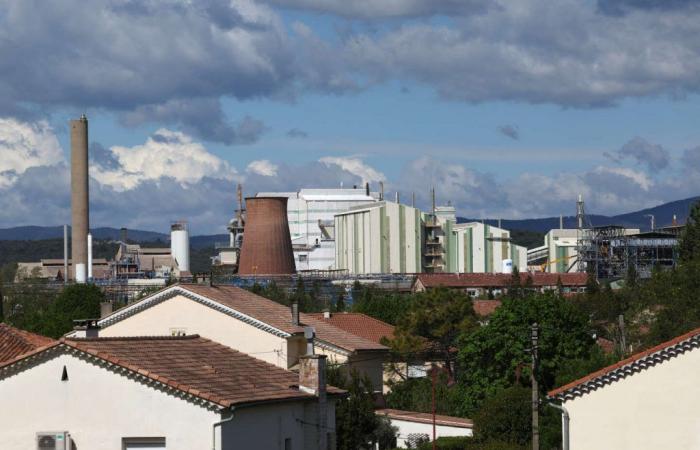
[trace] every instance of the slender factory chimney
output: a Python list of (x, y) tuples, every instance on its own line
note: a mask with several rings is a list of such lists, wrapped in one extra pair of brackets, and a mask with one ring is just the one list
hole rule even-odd
[(89, 187), (88, 164), (88, 121), (84, 113), (79, 119), (70, 121), (71, 150), (71, 197), (72, 219), (71, 252), (73, 279), (79, 283), (85, 283), (87, 275), (87, 236), (89, 228)]
[(370, 196), (370, 189), (369, 182), (366, 182), (365, 185), (365, 192), (366, 196)]

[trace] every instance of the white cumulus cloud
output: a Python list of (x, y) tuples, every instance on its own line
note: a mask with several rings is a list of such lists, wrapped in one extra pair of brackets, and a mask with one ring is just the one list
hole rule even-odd
[(18, 176), (26, 172), (30, 167), (49, 166), (63, 162), (64, 158), (60, 145), (52, 129), (44, 120), (33, 124), (18, 121), (11, 118), (0, 118), (0, 187), (6, 187), (15, 182)]
[(345, 171), (361, 178), (363, 183), (385, 181), (386, 179), (384, 174), (363, 162), (359, 157), (328, 157), (319, 158), (319, 162), (320, 162), (328, 166), (334, 165), (339, 167)]
[(116, 167), (107, 167), (97, 164), (92, 167), (92, 176), (103, 185), (107, 185), (118, 191), (133, 189), (141, 183), (148, 181), (157, 181), (165, 177), (174, 179), (182, 185), (194, 184), (206, 177), (231, 180), (236, 178), (237, 172), (229, 163), (209, 152), (201, 143), (193, 141), (191, 137), (183, 133), (159, 128), (144, 144), (131, 147), (114, 146), (110, 149), (111, 155), (116, 163)]
[(278, 166), (275, 164), (268, 160), (256, 160), (248, 164), (246, 171), (253, 174), (270, 177), (277, 176)]

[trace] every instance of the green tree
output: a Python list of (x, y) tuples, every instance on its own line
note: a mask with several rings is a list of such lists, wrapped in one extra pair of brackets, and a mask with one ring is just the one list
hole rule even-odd
[(682, 264), (690, 261), (700, 259), (700, 201), (696, 201), (692, 206), (679, 243), (679, 258)]
[(395, 437), (396, 430), (392, 429), (386, 418), (381, 418), (374, 413), (374, 398), (372, 384), (368, 377), (359, 375), (354, 369), (350, 374), (349, 378), (343, 376), (342, 371), (334, 368), (329, 371), (328, 384), (344, 388), (349, 392), (347, 398), (339, 402), (336, 407), (336, 422), (337, 444), (338, 450), (351, 450), (372, 449), (375, 443), (379, 444), (381, 448), (387, 448)]
[(499, 391), (485, 399), (479, 411), (474, 417), (474, 437), (481, 442), (490, 441), (499, 441), (512, 444), (524, 445), (531, 441), (531, 405), (530, 388), (515, 385)]
[[(427, 413), (432, 412), (432, 377), (428, 376), (419, 378), (410, 378), (403, 381), (391, 384), (391, 390), (386, 396), (386, 401), (389, 408)], [(455, 386), (451, 386), (448, 376), (443, 372), (436, 378), (435, 397), (436, 412), (439, 414), (452, 415), (458, 415), (461, 404), (461, 399), (459, 396), (459, 391)]]
[(443, 362), (445, 370), (452, 376), (456, 351), (457, 339), (461, 334), (477, 327), (477, 320), (472, 305), (471, 298), (464, 293), (443, 288), (438, 288), (415, 294), (409, 310), (400, 319), (394, 331), (394, 338), (388, 341), (394, 355), (401, 361), (412, 361), (429, 351), (434, 358)]
[(505, 299), (501, 307), (496, 310), (486, 325), (462, 336), (458, 361), (460, 389), (464, 400), (460, 412), (466, 416), (474, 415), (483, 399), (515, 384), (528, 385), (530, 361), (530, 327), (533, 322), (540, 323), (540, 335), (539, 350), (540, 360), (538, 378), (543, 392), (554, 387), (558, 369), (571, 360), (588, 358), (595, 346), (588, 323), (588, 317), (569, 301), (553, 293), (539, 294), (533, 293), (522, 299)]
[(74, 327), (73, 322), (75, 320), (99, 318), (100, 312), (100, 303), (106, 300), (104, 294), (97, 286), (90, 284), (74, 284), (66, 287), (56, 298), (49, 310), (43, 325), (42, 335), (58, 338), (67, 332), (71, 331)]
[(396, 325), (401, 317), (409, 310), (414, 299), (413, 295), (398, 293), (386, 290), (382, 290), (372, 286), (362, 286), (356, 282), (353, 292), (353, 300), (352, 311), (366, 314), (377, 319), (393, 325)]

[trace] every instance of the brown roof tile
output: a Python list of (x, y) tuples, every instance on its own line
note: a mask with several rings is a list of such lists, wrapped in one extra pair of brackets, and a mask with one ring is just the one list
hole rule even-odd
[(9, 361), (55, 342), (53, 339), (29, 332), (13, 327), (4, 323), (0, 323), (0, 363)]
[[(300, 325), (293, 325), (290, 308), (281, 304), (238, 287), (221, 285), (211, 286), (195, 284), (180, 284), (175, 287), (206, 298), (237, 311), (256, 320), (289, 334), (303, 334), (304, 326), (311, 326), (315, 328), (317, 338), (349, 352), (364, 351), (387, 350), (385, 346), (373, 341), (349, 332), (318, 319), (312, 315), (300, 313)], [(139, 302), (146, 302), (151, 298), (164, 292), (170, 287), (153, 294)], [(120, 314), (119, 310), (114, 315)]]
[(548, 397), (556, 397), (568, 391), (584, 384), (588, 382), (604, 376), (616, 370), (641, 360), (653, 354), (664, 350), (671, 347), (675, 346), (688, 340), (700, 337), (700, 327), (694, 330), (629, 357), (623, 360), (594, 372), (586, 376), (558, 388), (548, 392)]
[(478, 316), (482, 317), (486, 317), (492, 315), (498, 307), (500, 307), (502, 303), (501, 300), (483, 300), (473, 299), (472, 303), (474, 311)]
[[(419, 274), (417, 278), (425, 288), (441, 287), (462, 288), (472, 287), (477, 288), (487, 288), (491, 287), (496, 288), (508, 287), (511, 282), (512, 274), (488, 273), (460, 273), (458, 274)], [(567, 287), (578, 286), (576, 287), (585, 286), (587, 281), (587, 273), (553, 273), (535, 272), (533, 273), (521, 272), (520, 275), (522, 285), (526, 283), (528, 276), (532, 277), (533, 287), (556, 286), (560, 277), (562, 284)]]
[[(377, 409), (374, 414), (384, 415), (392, 419), (412, 422), (432, 424), (433, 422), (433, 417), (431, 413), (424, 413), (392, 409)], [(465, 418), (435, 414), (435, 421), (436, 425), (449, 426), (461, 428), (467, 428), (471, 429), (473, 426), (473, 421), (469, 419)]]
[(306, 314), (305, 316), (312, 317), (323, 322), (350, 333), (381, 345), (382, 338), (392, 339), (394, 336), (394, 326), (374, 318), (361, 313), (352, 313), (344, 312), (342, 313), (332, 313), (329, 318), (325, 318), (323, 313)]
[[(111, 363), (128, 369), (181, 391), (226, 407), (243, 404), (281, 400), (314, 398), (298, 389), (298, 375), (199, 336), (194, 335), (179, 337), (138, 337), (71, 339), (63, 339), (61, 343)], [(338, 394), (344, 391), (329, 386), (328, 393)]]

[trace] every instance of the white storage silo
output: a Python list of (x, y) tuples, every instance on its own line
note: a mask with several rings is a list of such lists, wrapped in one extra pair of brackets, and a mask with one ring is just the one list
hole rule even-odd
[(171, 254), (177, 265), (180, 272), (190, 271), (190, 258), (189, 235), (188, 227), (186, 222), (176, 222), (171, 225)]
[(502, 273), (507, 274), (511, 274), (513, 270), (513, 260), (511, 259), (504, 259), (502, 262)]

